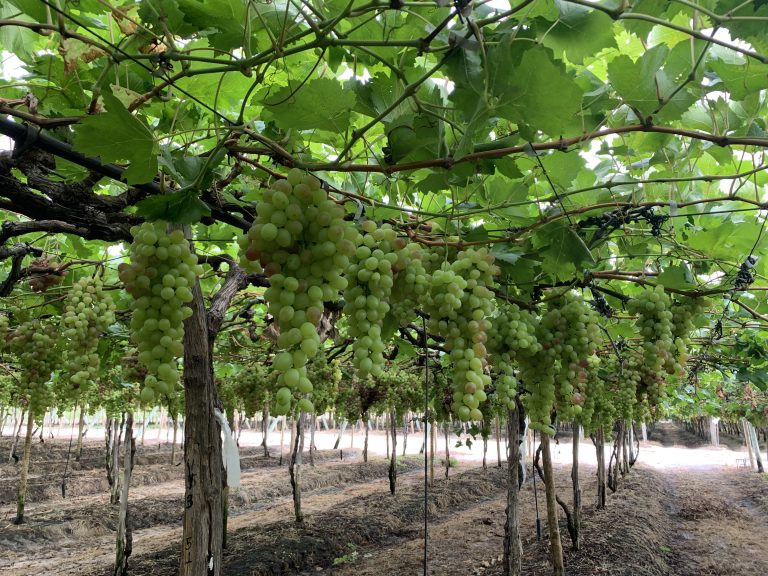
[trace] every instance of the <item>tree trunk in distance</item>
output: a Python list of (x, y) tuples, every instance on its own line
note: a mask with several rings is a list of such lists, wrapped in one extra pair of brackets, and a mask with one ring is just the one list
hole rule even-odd
[(175, 463), (175, 457), (177, 441), (178, 418), (175, 414), (172, 420), (173, 424), (173, 432), (171, 454), (171, 465), (173, 466)]
[(222, 576), (222, 452), (221, 431), (214, 414), (217, 397), (213, 375), (211, 345), (209, 341), (208, 324), (199, 282), (193, 284), (193, 299), (190, 303), (193, 313), (184, 323), (184, 362), (185, 418), (184, 450), (185, 456), (185, 503), (179, 576)]
[(310, 439), (309, 454), (310, 466), (315, 467), (314, 458), (314, 451), (317, 449), (315, 445), (315, 438), (316, 418), (317, 420), (315, 413), (310, 416)]
[(13, 461), (13, 457), (16, 453), (16, 449), (17, 447), (21, 429), (24, 421), (25, 410), (21, 410), (18, 417), (18, 421), (14, 422), (15, 432), (13, 442), (11, 443), (11, 447), (8, 460), (9, 462)]
[(31, 450), (32, 436), (34, 421), (33, 412), (28, 410), (27, 424), (20, 477), (17, 500), (17, 513), (13, 523), (20, 524), (24, 522), (24, 512), (28, 488), (28, 476)]
[(748, 422), (743, 418), (741, 422), (742, 426), (742, 431), (748, 452), (751, 467), (752, 471), (756, 469), (756, 464), (754, 456), (752, 450), (752, 445), (751, 436), (748, 430)]
[(757, 434), (755, 427), (749, 422), (746, 423), (748, 427), (753, 445), (753, 452), (755, 456), (756, 464), (758, 473), (764, 473), (764, 469), (762, 461), (761, 456)]
[(562, 545), (557, 516), (557, 505), (555, 495), (555, 484), (554, 479), (549, 435), (542, 432), (541, 437), (543, 468), (545, 477), (545, 487), (547, 510), (547, 520), (550, 542), (551, 555), (553, 567), (553, 576), (565, 576)]
[(445, 422), (444, 425), (445, 449), (445, 476), (446, 480), (449, 476), (450, 462), (449, 437), (449, 426), (448, 422)]
[(384, 417), (385, 419), (385, 428), (386, 434), (385, 433), (386, 441), (386, 458), (389, 459), (390, 457), (390, 435), (389, 428), (386, 424), (390, 424), (389, 423), (388, 421), (389, 417), (388, 415)]
[(604, 440), (604, 434), (602, 426), (600, 426), (595, 434), (595, 444), (597, 463), (597, 477), (598, 481), (597, 486), (597, 496), (596, 509), (604, 509), (606, 502), (606, 470), (605, 463)]
[(145, 409), (142, 413), (142, 430), (140, 444), (143, 447), (145, 443), (145, 434), (147, 422), (147, 414)]
[[(518, 413), (516, 409), (507, 411), (507, 432), (509, 439), (509, 448), (507, 458), (507, 496), (506, 517), (504, 535), (504, 559), (503, 572), (504, 576), (520, 576), (522, 568), (522, 548), (520, 534), (519, 495), (518, 475), (519, 459), (519, 432)], [(500, 431), (500, 426), (498, 416), (496, 420), (497, 428), (497, 441)]]
[[(501, 433), (500, 422), (500, 417), (496, 415), (495, 422), (496, 437), (497, 459), (497, 467), (502, 467), (501, 454), (501, 446), (500, 437)], [(518, 446), (518, 453), (519, 451), (519, 444)], [(519, 436), (519, 430), (518, 433)]]
[(280, 450), (279, 465), (282, 466), (283, 455), (284, 441), (285, 433), (285, 429), (287, 422), (287, 418), (284, 414), (281, 418), (281, 422), (280, 445)]
[(408, 424), (407, 413), (403, 415), (403, 424), (404, 428), (403, 441), (403, 445), (402, 456), (406, 455), (407, 442), (408, 438)]
[(363, 453), (363, 460), (366, 464), (368, 461), (368, 457), (369, 435), (369, 417), (367, 413), (364, 419), (365, 431)]
[(84, 403), (81, 407), (78, 428), (78, 436), (76, 446), (75, 457), (75, 461), (78, 462), (80, 461), (82, 450), (83, 437), (84, 425), (84, 412), (86, 407)]
[(396, 450), (397, 442), (396, 429), (397, 431), (397, 424), (396, 413), (392, 410), (390, 417), (392, 440), (392, 446), (389, 473), (389, 480), (390, 492), (394, 495), (396, 490), (397, 474)]
[(263, 406), (262, 418), (263, 434), (262, 445), (264, 449), (264, 456), (269, 457), (268, 445), (269, 425), (270, 421), (269, 406), (268, 402), (265, 402)]
[(430, 447), (430, 467), (429, 482), (431, 486), (434, 482), (435, 473), (434, 464), (437, 443), (436, 428), (436, 422), (432, 422), (434, 423), (429, 423)]
[[(126, 423), (123, 476), (119, 510), (116, 546), (116, 556), (114, 576), (128, 576), (128, 560), (132, 552), (132, 530), (130, 525), (128, 511), (129, 489), (136, 446), (133, 437), (133, 414), (129, 412), (126, 419)], [(120, 452), (118, 447), (115, 452)]]
[(572, 450), (572, 468), (571, 475), (573, 490), (573, 509), (572, 513), (573, 527), (573, 549), (579, 551), (581, 546), (580, 533), (581, 503), (581, 491), (579, 479), (579, 442), (580, 436), (578, 423), (574, 422), (572, 438), (573, 443)]

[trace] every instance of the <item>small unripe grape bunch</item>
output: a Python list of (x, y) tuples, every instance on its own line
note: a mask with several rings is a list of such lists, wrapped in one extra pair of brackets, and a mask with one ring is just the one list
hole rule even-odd
[(429, 326), (431, 332), (439, 334), (445, 338), (445, 348), (448, 352), (453, 371), (453, 384), (452, 409), (461, 421), (480, 421), (483, 417), (479, 405), (487, 399), (485, 388), (491, 384), (491, 377), (486, 373), (487, 355), (486, 343), (492, 325), (490, 320), (495, 308), (495, 297), (490, 288), (499, 269), (494, 265), (494, 255), (484, 248), (478, 250), (470, 249), (460, 252), (452, 263), (445, 262), (431, 274), (431, 286), (425, 297), (424, 309), (430, 317)]
[(30, 409), (35, 416), (41, 415), (53, 403), (53, 393), (48, 384), (56, 364), (58, 350), (56, 345), (57, 337), (57, 331), (55, 326), (49, 322), (45, 322), (39, 319), (30, 319), (20, 323), (12, 332), (7, 335), (10, 350), (14, 353), (19, 363), (21, 380), (19, 391), (27, 396)]
[(671, 300), (664, 290), (663, 286), (659, 285), (654, 288), (643, 292), (629, 302), (627, 308), (630, 313), (637, 315), (636, 326), (643, 339), (644, 363), (647, 367), (658, 373), (675, 372), (674, 366), (676, 351), (673, 330), (673, 313), (671, 309)]
[(192, 315), (192, 310), (187, 304), (192, 301), (194, 284), (202, 271), (181, 230), (167, 231), (167, 223), (161, 221), (146, 223), (131, 229), (134, 240), (130, 246), (131, 264), (124, 263), (119, 266), (119, 274), (127, 292), (134, 297), (131, 303), (132, 317), (130, 325), (133, 343), (138, 347), (138, 361), (148, 369), (141, 395), (142, 402), (149, 404), (155, 402), (160, 395), (171, 395), (180, 378), (180, 374), (177, 360), (183, 355), (184, 320)]
[(390, 305), (392, 314), (400, 326), (407, 326), (414, 320), (414, 310), (420, 307), (422, 299), (429, 290), (429, 275), (424, 266), (425, 252), (421, 245), (417, 243), (409, 243), (403, 238), (397, 238), (395, 244), (397, 249), (398, 261), (393, 267), (394, 275), (394, 284), (392, 290)]
[(387, 223), (378, 228), (374, 221), (368, 220), (361, 225), (364, 234), (359, 236), (358, 245), (346, 273), (348, 285), (344, 293), (344, 312), (347, 316), (349, 328), (349, 336), (353, 338), (353, 363), (360, 379), (372, 375), (377, 377), (382, 374), (385, 361), (383, 353), (386, 347), (382, 339), (382, 329), (384, 320), (390, 310), (390, 302), (394, 279), (394, 267), (398, 261), (397, 251), (402, 247), (398, 240), (396, 231)]
[(307, 395), (314, 389), (306, 373), (306, 362), (317, 353), (321, 344), (316, 328), (323, 314), (325, 302), (338, 300), (340, 292), (348, 286), (344, 274), (355, 251), (358, 232), (354, 226), (344, 220), (345, 210), (330, 198), (317, 178), (298, 169), (291, 169), (285, 179), (273, 182), (257, 205), (257, 216), (247, 235), (247, 242), (241, 242), (246, 260), (259, 262), (270, 281), (270, 286), (265, 292), (268, 309), (279, 329), (277, 345), (282, 351), (275, 356), (271, 366), (279, 372), (273, 410), (278, 415), (290, 412), (293, 398), (299, 398), (299, 409), (311, 413), (315, 410)]
[(115, 305), (111, 298), (103, 292), (101, 282), (95, 279), (82, 278), (74, 283), (64, 302), (64, 310), (61, 317), (62, 335), (66, 342), (64, 357), (64, 370), (69, 386), (65, 396), (77, 399), (89, 384), (95, 383), (99, 378), (100, 359), (97, 351), (101, 334), (115, 321)]

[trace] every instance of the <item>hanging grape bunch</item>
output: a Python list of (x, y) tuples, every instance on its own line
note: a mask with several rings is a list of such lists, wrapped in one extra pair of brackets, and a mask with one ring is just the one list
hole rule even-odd
[[(41, 416), (52, 403), (54, 394), (48, 384), (56, 364), (58, 351), (56, 343), (58, 337), (56, 327), (44, 319), (31, 318), (21, 322), (14, 330), (9, 330), (6, 337), (10, 351), (15, 355), (19, 363), (21, 379), (19, 392), (27, 397), (29, 408), (34, 416)], [(14, 312), (17, 317), (24, 315), (22, 311), (18, 310)]]
[(496, 313), (491, 322), (492, 326), (488, 336), (488, 348), (494, 384), (495, 401), (501, 406), (507, 409), (514, 409), (518, 385), (518, 381), (514, 374), (514, 362), (519, 355), (523, 354), (527, 355), (536, 354), (540, 347), (536, 338), (536, 318), (532, 313), (522, 310), (515, 304), (510, 304), (502, 301), (499, 305)]
[(643, 340), (643, 364), (656, 374), (675, 373), (675, 354), (673, 316), (671, 309), (671, 300), (664, 290), (663, 286), (659, 285), (652, 289), (646, 290), (628, 303), (627, 309), (632, 314), (637, 315), (636, 325)]
[(564, 420), (571, 420), (580, 413), (585, 398), (588, 392), (586, 385), (591, 361), (595, 364), (599, 363), (594, 355), (601, 341), (597, 312), (584, 301), (579, 293), (569, 292), (542, 318), (542, 323), (553, 336), (552, 349), (559, 360), (559, 369), (556, 376), (557, 385), (555, 397), (556, 401), (555, 405), (559, 417)]
[(421, 300), (429, 289), (429, 275), (424, 266), (425, 251), (418, 243), (409, 243), (403, 238), (397, 238), (394, 243), (397, 250), (398, 260), (392, 269), (395, 273), (390, 305), (392, 314), (400, 326), (407, 325), (412, 321), (414, 310), (419, 308)]
[(269, 311), (279, 328), (278, 346), (282, 351), (275, 356), (271, 366), (279, 373), (273, 409), (276, 414), (287, 414), (291, 409), (292, 400), (298, 399), (298, 409), (311, 413), (315, 410), (308, 396), (314, 387), (307, 377), (306, 362), (318, 352), (321, 342), (316, 328), (324, 311), (324, 302), (337, 300), (347, 284), (344, 274), (349, 265), (349, 259), (355, 252), (359, 231), (344, 220), (344, 210), (321, 188), (319, 179), (293, 168), (284, 180), (276, 180), (265, 192), (257, 207), (257, 216), (248, 233), (244, 256), (250, 261), (259, 261), (270, 281), (270, 287), (264, 292)]
[(158, 221), (153, 223), (145, 223), (131, 229), (134, 240), (130, 246), (131, 264), (124, 263), (119, 266), (119, 274), (127, 292), (133, 296), (131, 304), (132, 316), (131, 323), (132, 339), (139, 351), (138, 359), (148, 370), (141, 394), (141, 401), (151, 405), (160, 395), (171, 395), (180, 378), (177, 360), (183, 355), (184, 320), (193, 314), (191, 308), (187, 305), (193, 298), (192, 289), (197, 278), (202, 272), (195, 255), (190, 252), (189, 244), (181, 230), (174, 230), (168, 233), (166, 222)]
[(99, 376), (100, 358), (97, 352), (100, 336), (115, 320), (115, 306), (111, 298), (103, 293), (101, 283), (97, 280), (82, 278), (74, 283), (64, 302), (64, 311), (61, 318), (63, 328), (62, 335), (67, 341), (64, 357), (64, 372), (70, 385), (65, 392), (67, 396), (77, 399), (88, 385), (96, 382)]
[(692, 333), (695, 327), (694, 319), (705, 311), (705, 299), (686, 298), (674, 302), (671, 308), (672, 316), (672, 335), (674, 339), (674, 350), (675, 354), (670, 356), (665, 366), (668, 374), (674, 374), (683, 375), (688, 358), (688, 345)]
[(370, 220), (361, 223), (364, 235), (359, 237), (359, 245), (356, 249), (346, 275), (349, 283), (344, 293), (345, 304), (344, 309), (349, 325), (349, 334), (353, 339), (353, 361), (359, 377), (364, 378), (370, 375), (378, 377), (382, 374), (385, 360), (383, 354), (385, 347), (382, 337), (382, 328), (384, 319), (390, 310), (390, 299), (394, 281), (394, 267), (398, 262), (398, 249), (402, 247), (393, 228), (387, 224), (377, 228), (376, 223)]
[(490, 318), (494, 310), (494, 294), (489, 288), (493, 283), (493, 276), (498, 273), (493, 254), (484, 248), (478, 250), (470, 249), (460, 252), (452, 263), (445, 262), (431, 274), (430, 291), (426, 294), (424, 308), (429, 317), (429, 330), (445, 337), (445, 348), (448, 352), (453, 370), (453, 394), (452, 411), (463, 421), (483, 419), (479, 406), (487, 397), (484, 388), (490, 384), (490, 376), (485, 373), (487, 351), (485, 345), (491, 325)]

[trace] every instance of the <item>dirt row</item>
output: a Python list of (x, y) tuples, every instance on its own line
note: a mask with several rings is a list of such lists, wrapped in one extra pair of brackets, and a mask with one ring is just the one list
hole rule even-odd
[[(699, 439), (667, 425), (653, 431), (655, 440), (642, 446), (639, 464), (620, 483), (618, 492), (609, 496), (606, 510), (594, 510), (594, 468), (585, 462), (581, 468), (584, 510), (582, 550), (570, 551), (564, 520), (560, 526), (566, 550), (567, 575), (578, 576), (601, 574), (644, 576), (723, 576), (768, 573), (768, 547), (763, 537), (768, 531), (768, 482), (763, 475), (707, 464), (709, 452)], [(372, 576), (421, 573), (424, 555), (423, 472), (420, 459), (402, 458), (398, 491), (389, 495), (385, 461), (362, 463), (351, 450), (340, 463), (331, 451), (318, 457), (318, 466), (303, 469), (305, 525), (294, 523), (287, 468), (276, 466), (277, 458), (258, 462), (243, 475), (243, 486), (231, 492), (228, 546), (224, 555), (224, 576), (299, 575)], [(505, 470), (491, 466), (487, 470), (462, 462), (447, 480), (440, 475), (430, 489), (427, 557), (429, 574), (444, 576), (500, 576), (505, 500)], [(98, 576), (111, 574), (115, 511), (103, 493), (31, 504), (29, 524), (17, 528), (3, 520), (0, 526), (0, 571), (5, 575), (36, 574)], [(131, 490), (131, 513), (135, 523), (132, 573), (150, 576), (176, 576), (180, 547), (180, 526), (183, 485), (179, 477), (162, 483), (142, 485)], [(549, 551), (542, 485), (528, 481), (520, 492), (525, 575), (549, 574)], [(555, 472), (559, 493), (570, 503), (569, 466), (560, 465)], [(654, 467), (659, 461), (682, 462), (692, 454), (705, 464), (693, 470), (680, 466)], [(537, 502), (542, 531), (541, 542), (536, 537)], [(11, 508), (0, 507), (5, 519)], [(565, 439), (561, 451), (571, 451)]]

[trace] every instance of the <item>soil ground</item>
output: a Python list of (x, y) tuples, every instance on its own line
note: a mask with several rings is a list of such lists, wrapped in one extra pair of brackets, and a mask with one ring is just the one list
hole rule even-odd
[[(641, 442), (639, 461), (609, 497), (605, 510), (595, 510), (595, 451), (588, 439), (581, 443), (581, 478), (583, 498), (583, 550), (571, 552), (563, 519), (561, 523), (568, 575), (697, 576), (768, 575), (768, 478), (735, 465), (747, 453), (734, 442), (718, 450), (667, 422), (657, 425), (649, 442)], [(314, 467), (305, 464), (302, 477), (305, 526), (295, 525), (287, 467), (279, 464), (279, 447), (272, 447), (269, 459), (250, 437), (241, 449), (242, 486), (231, 491), (228, 546), (224, 558), (225, 576), (278, 575), (370, 576), (422, 574), (424, 553), (423, 460), (417, 455), (400, 457), (397, 494), (389, 494), (384, 439), (379, 433), (371, 433), (372, 462), (363, 463), (360, 454), (362, 435), (355, 437), (357, 447), (332, 450), (333, 434), (321, 433)], [(65, 500), (60, 495), (69, 442), (61, 439), (34, 444), (26, 524), (12, 525), (18, 472), (16, 464), (0, 463), (0, 574), (7, 575), (107, 576), (111, 573), (117, 509), (109, 504), (102, 441), (87, 441), (80, 462), (69, 461)], [(505, 501), (505, 469), (497, 467), (495, 441), (489, 442), (487, 471), (481, 467), (482, 445), (454, 450), (456, 438), (451, 436), (451, 457), (458, 459), (445, 480), (441, 452), (435, 458), (435, 478), (428, 499), (427, 574), (439, 576), (500, 575)], [(183, 492), (181, 466), (170, 464), (170, 446), (150, 443), (139, 449), (130, 496), (130, 512), (134, 526), (134, 554), (130, 561), (131, 573), (143, 576), (174, 576), (178, 560)], [(548, 575), (548, 544), (542, 485), (528, 481), (520, 492), (525, 575)], [(570, 504), (570, 436), (566, 435), (553, 447), (558, 493)], [(9, 438), (0, 438), (0, 460), (9, 454)], [(542, 528), (542, 541), (536, 539), (536, 499)], [(421, 441), (411, 438), (408, 453), (417, 452)]]

